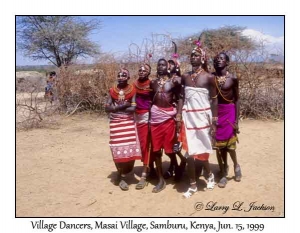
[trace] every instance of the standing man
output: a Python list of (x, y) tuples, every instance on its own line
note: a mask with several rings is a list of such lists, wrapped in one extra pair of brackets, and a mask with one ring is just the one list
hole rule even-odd
[(151, 151), (150, 147), (151, 142), (150, 127), (149, 118), (150, 120), (151, 98), (151, 93), (149, 76), (151, 72), (151, 68), (149, 64), (143, 64), (139, 66), (138, 74), (139, 78), (134, 82), (134, 86), (136, 90), (136, 116), (137, 130), (139, 138), (141, 149), (142, 155), (143, 169), (141, 178), (139, 182), (136, 186), (136, 189), (143, 189), (147, 183), (146, 179), (147, 175), (147, 170), (150, 164), (150, 172), (154, 172), (153, 162), (150, 159), (150, 151)]
[(186, 152), (185, 157), (187, 157), (188, 171), (190, 182), (190, 188), (182, 195), (187, 199), (197, 192), (196, 175), (196, 168), (197, 160), (200, 160), (208, 173), (207, 184), (207, 189), (214, 189), (214, 174), (211, 172), (208, 159), (209, 159), (209, 154), (212, 153), (212, 139), (214, 139), (215, 135), (217, 119), (217, 109), (218, 105), (217, 98), (217, 91), (214, 76), (209, 73), (207, 69), (207, 61), (205, 51), (201, 48), (201, 44), (199, 41), (196, 47), (192, 51), (190, 60), (192, 67), (192, 71), (187, 73), (182, 76), (182, 82), (184, 86), (182, 93), (182, 97), (179, 101), (179, 109), (177, 118), (180, 118), (182, 112), (182, 126), (180, 121), (177, 121), (177, 130), (180, 131), (180, 137), (183, 144), (183, 148)]
[(216, 147), (217, 157), (220, 168), (221, 179), (218, 184), (219, 187), (223, 188), (226, 186), (227, 182), (226, 176), (228, 175), (227, 152), (229, 153), (232, 159), (234, 166), (235, 179), (237, 182), (241, 181), (241, 170), (240, 166), (237, 161), (236, 148), (236, 143), (238, 139), (236, 134), (239, 133), (239, 129), (238, 124), (240, 103), (239, 98), (239, 86), (238, 79), (232, 74), (227, 71), (227, 68), (229, 64), (229, 56), (225, 52), (221, 52), (216, 56), (214, 60), (215, 76), (215, 80), (218, 91), (217, 93), (218, 97), (218, 122), (216, 134)]
[[(178, 142), (178, 136), (176, 132), (176, 140), (174, 141), (177, 141), (174, 145), (174, 150), (180, 159), (180, 164), (179, 166), (177, 161), (176, 156), (172, 157), (170, 161), (170, 165), (167, 172), (164, 174), (164, 178), (167, 179), (171, 177), (175, 174), (174, 179), (175, 177), (175, 181), (179, 181), (182, 176), (183, 173), (186, 166), (186, 158), (182, 155), (181, 150), (180, 143)], [(173, 42), (175, 46), (175, 52), (172, 57), (172, 59), (168, 60), (169, 70), (168, 68), (168, 73), (170, 73), (170, 77), (172, 81), (181, 85), (181, 77), (180, 64), (178, 60), (177, 61), (178, 56), (177, 51), (177, 47), (175, 43)], [(178, 105), (178, 103), (179, 99), (175, 99), (175, 104)], [(179, 98), (179, 94), (174, 97)], [(181, 122), (181, 117), (180, 120)]]
[(127, 174), (133, 170), (135, 160), (141, 159), (141, 153), (140, 146), (137, 134), (136, 125), (134, 119), (134, 114), (136, 107), (136, 93), (133, 85), (127, 83), (130, 77), (128, 69), (121, 69), (118, 74), (117, 78), (118, 84), (109, 89), (109, 96), (105, 108), (106, 112), (110, 113), (110, 139), (109, 143), (115, 165), (116, 165), (118, 172), (119, 187), (125, 191), (129, 189), (129, 187), (125, 179)]
[(152, 90), (152, 102), (153, 104), (151, 110), (151, 131), (153, 151), (154, 160), (156, 165), (157, 173), (159, 180), (158, 184), (153, 188), (153, 192), (157, 193), (161, 191), (166, 187), (166, 183), (163, 177), (162, 170), (162, 154), (161, 150), (164, 149), (165, 154), (167, 154), (171, 159), (175, 157), (175, 153), (173, 151), (173, 147), (175, 140), (175, 128), (176, 126), (174, 118), (177, 112), (177, 111), (173, 104), (174, 100), (179, 98), (174, 95), (179, 95), (181, 90), (181, 78), (179, 77), (176, 79), (170, 79), (170, 76), (168, 72), (168, 62), (164, 59), (159, 59), (157, 66), (157, 79), (151, 81), (150, 87)]

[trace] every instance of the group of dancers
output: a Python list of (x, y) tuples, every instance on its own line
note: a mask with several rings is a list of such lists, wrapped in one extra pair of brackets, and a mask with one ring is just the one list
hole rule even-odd
[[(130, 189), (125, 176), (133, 170), (135, 160), (141, 159), (143, 163), (143, 169), (140, 180), (136, 185), (135, 189), (144, 189), (150, 176), (157, 176), (158, 182), (151, 192), (158, 193), (166, 187), (166, 179), (174, 176), (176, 180), (180, 179), (186, 167), (189, 178), (189, 187), (182, 197), (188, 198), (198, 191), (196, 182), (200, 175), (200, 167), (205, 169), (207, 176), (207, 189), (213, 189), (216, 183), (214, 173), (210, 170), (209, 157), (215, 148), (220, 171), (220, 179), (217, 186), (224, 188), (227, 183), (228, 168), (227, 154), (231, 156), (234, 166), (235, 180), (239, 182), (242, 176), (240, 166), (237, 161), (236, 149), (237, 135), (239, 131), (239, 87), (238, 80), (235, 75), (228, 72), (229, 56), (224, 52), (217, 54), (214, 59), (215, 72), (209, 73), (206, 53), (199, 40), (191, 53), (190, 60), (193, 70), (181, 75), (177, 52), (169, 61), (163, 58), (158, 60), (156, 77), (150, 79), (151, 68), (149, 64), (143, 62), (138, 68), (138, 79), (129, 84), (130, 74), (126, 68), (122, 68), (118, 73), (117, 84), (110, 88), (105, 108), (110, 117), (110, 146), (114, 162), (118, 171), (118, 185), (124, 191)], [(162, 157), (165, 153), (170, 159), (170, 165), (167, 171), (163, 173), (162, 164)], [(176, 161), (179, 156), (180, 164)], [(186, 152), (182, 155), (181, 150)]]

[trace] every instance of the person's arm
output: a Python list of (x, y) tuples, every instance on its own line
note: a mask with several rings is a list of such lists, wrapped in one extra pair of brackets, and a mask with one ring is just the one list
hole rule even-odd
[(210, 85), (209, 94), (210, 92), (211, 105), (212, 117), (214, 118), (218, 117), (218, 103), (217, 92), (217, 88), (214, 75), (210, 75), (209, 79), (210, 81)]
[(210, 87), (209, 91), (211, 100), (211, 104), (212, 118), (212, 137), (215, 137), (216, 127), (216, 126), (218, 122), (218, 103), (217, 92), (217, 88), (215, 80), (215, 76), (214, 75), (210, 75), (209, 79), (210, 81)]
[[(126, 102), (127, 106), (125, 110), (125, 112), (135, 112), (136, 108), (136, 94), (134, 94), (134, 96), (132, 98), (132, 102), (130, 103)], [(127, 105), (130, 104), (129, 106)]]
[(112, 98), (109, 92), (107, 101), (105, 105), (105, 112), (109, 113), (112, 112), (124, 111), (127, 108), (131, 106), (131, 104), (127, 102), (126, 102), (122, 105), (114, 105), (113, 102)]
[(112, 98), (110, 94), (108, 94), (108, 98), (106, 103), (105, 106), (105, 112), (109, 113), (111, 112), (115, 112), (116, 109), (114, 105), (113, 107), (113, 103)]
[(152, 80), (150, 82), (150, 87), (151, 91), (150, 92), (151, 106), (153, 105), (155, 93), (154, 84), (155, 82), (156, 81)]
[(178, 99), (177, 111), (176, 118), (176, 132), (179, 133), (180, 133), (182, 117), (182, 109), (184, 102), (185, 93), (184, 89), (186, 74), (183, 74), (181, 78), (180, 93)]
[(178, 111), (178, 102), (180, 97), (181, 91), (181, 77), (177, 76), (172, 80), (174, 87), (174, 93), (175, 99), (173, 99), (177, 102), (175, 102), (176, 104), (176, 108)]
[(236, 114), (235, 119), (235, 127), (236, 133), (239, 133), (239, 124), (240, 110), (240, 106), (239, 89), (239, 81), (237, 77), (235, 75), (233, 78), (234, 83), (233, 90), (233, 91), (235, 103), (235, 110)]

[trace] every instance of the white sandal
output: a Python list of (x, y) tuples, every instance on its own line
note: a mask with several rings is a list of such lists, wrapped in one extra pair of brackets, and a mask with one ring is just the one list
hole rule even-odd
[(207, 189), (209, 190), (213, 190), (215, 185), (214, 176), (214, 175), (212, 172), (207, 181)]
[(197, 186), (195, 189), (190, 188), (182, 195), (184, 196), (182, 197), (189, 198), (198, 191), (197, 188)]

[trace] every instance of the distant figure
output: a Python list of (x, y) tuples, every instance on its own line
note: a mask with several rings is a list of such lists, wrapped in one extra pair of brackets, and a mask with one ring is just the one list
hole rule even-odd
[(56, 72), (55, 71), (51, 71), (53, 72), (50, 72), (49, 77), (46, 82), (47, 83), (45, 89), (45, 98), (48, 98), (51, 104), (52, 104), (52, 103), (55, 99), (56, 97), (54, 93), (55, 93), (56, 76)]
[(132, 171), (134, 166), (135, 160), (141, 159), (141, 151), (134, 119), (134, 113), (136, 109), (136, 93), (135, 89), (128, 81), (130, 77), (128, 69), (121, 69), (118, 74), (117, 78), (118, 84), (111, 88), (110, 88), (107, 102), (104, 110), (109, 113), (110, 121), (110, 139), (109, 143), (115, 165), (116, 165), (118, 172), (118, 182), (121, 189), (125, 191), (129, 189), (129, 187), (126, 181), (126, 175)]
[(229, 64), (229, 56), (224, 52), (220, 52), (214, 59), (215, 76), (218, 93), (218, 121), (216, 135), (216, 147), (217, 157), (220, 169), (221, 179), (218, 184), (219, 187), (224, 188), (227, 183), (228, 168), (227, 159), (227, 152), (229, 153), (232, 159), (234, 166), (235, 179), (237, 182), (241, 181), (242, 174), (240, 166), (237, 161), (236, 148), (236, 142), (238, 141), (237, 134), (239, 130), (238, 124), (240, 103), (239, 98), (239, 85), (238, 80), (235, 75), (232, 74), (227, 71), (227, 67)]

